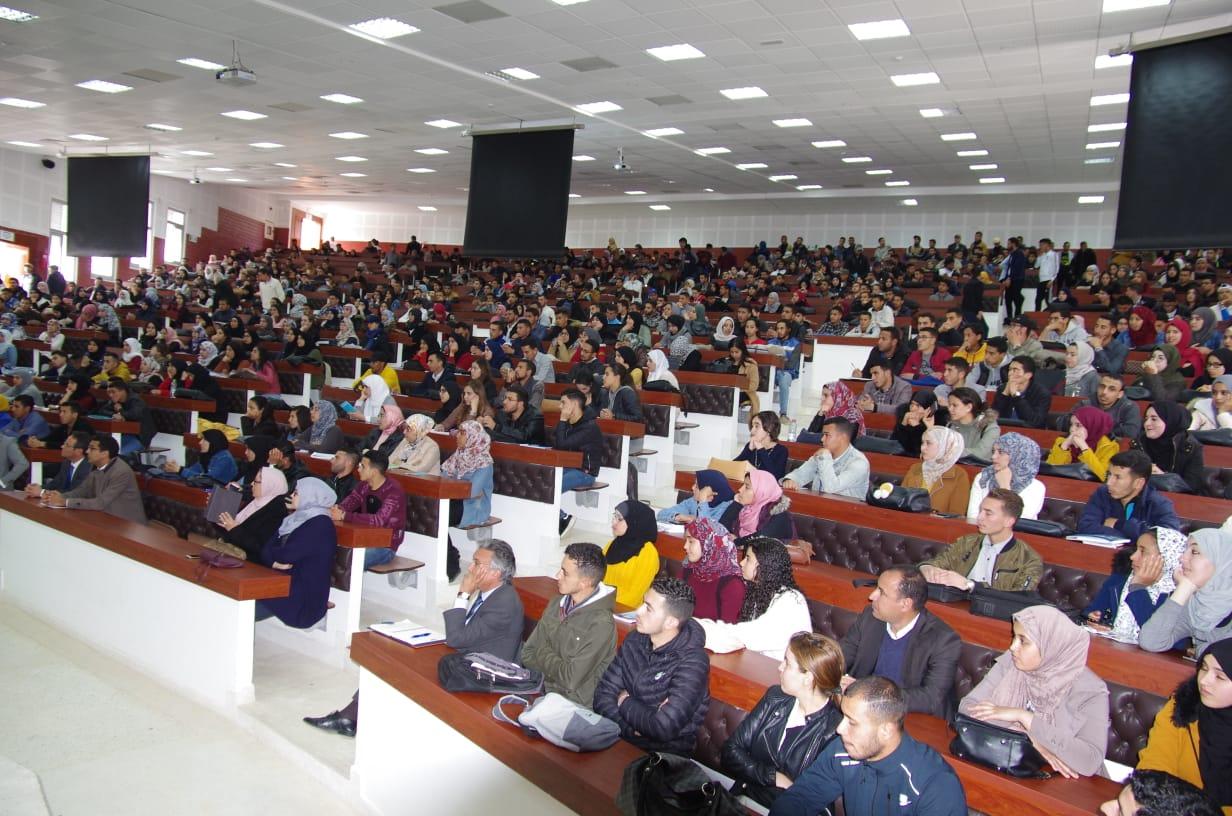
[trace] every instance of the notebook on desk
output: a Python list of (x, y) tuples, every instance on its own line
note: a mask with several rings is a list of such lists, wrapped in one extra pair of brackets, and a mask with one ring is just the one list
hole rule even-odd
[(421, 647), (445, 642), (444, 634), (418, 624), (408, 619), (394, 622), (382, 622), (371, 624), (368, 628), (373, 631), (413, 647)]

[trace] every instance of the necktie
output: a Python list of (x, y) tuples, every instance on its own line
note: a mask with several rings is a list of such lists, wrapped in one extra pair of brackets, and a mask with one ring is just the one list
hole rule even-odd
[(464, 625), (467, 625), (477, 612), (484, 601), (484, 597), (480, 594), (469, 610), (464, 621)]

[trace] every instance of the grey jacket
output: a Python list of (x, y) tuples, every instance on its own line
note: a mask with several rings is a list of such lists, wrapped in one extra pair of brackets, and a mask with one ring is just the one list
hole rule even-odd
[(102, 511), (118, 517), (143, 524), (147, 523), (142, 498), (135, 475), (127, 463), (118, 457), (103, 469), (95, 469), (91, 471), (82, 485), (63, 494), (69, 508)]
[(838, 494), (862, 500), (867, 496), (870, 473), (870, 465), (866, 456), (852, 445), (836, 459), (822, 449), (784, 477), (793, 481), (800, 487), (820, 492)]
[[(516, 661), (520, 649), (524, 614), (521, 600), (515, 588), (508, 582), (493, 590), (475, 612), (468, 624), (466, 618), (471, 606), (447, 609), (443, 614), (447, 645), (463, 653), (487, 652), (505, 660)], [(479, 599), (477, 594), (472, 600), (472, 605)]]

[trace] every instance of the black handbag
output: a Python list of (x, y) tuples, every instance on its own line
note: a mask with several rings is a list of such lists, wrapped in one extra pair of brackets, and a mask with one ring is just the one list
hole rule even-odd
[(1017, 532), (1029, 533), (1058, 538), (1064, 538), (1073, 534), (1073, 530), (1055, 521), (1036, 519), (1028, 519), (1020, 518), (1015, 523), (1013, 529)]
[(1232, 446), (1232, 428), (1220, 428), (1215, 429), (1192, 431), (1188, 434), (1194, 439), (1203, 444), (1208, 444), (1220, 446)]
[(1037, 473), (1042, 476), (1051, 476), (1097, 482), (1101, 481), (1085, 463), (1079, 462), (1073, 462), (1059, 465), (1053, 464), (1041, 463)]
[(950, 753), (959, 758), (990, 767), (1002, 773), (1019, 778), (1048, 778), (1052, 775), (1044, 769), (1048, 764), (1024, 732), (998, 726), (961, 714), (956, 714), (954, 724), (956, 734), (949, 747)]
[(895, 485), (887, 496), (879, 497), (875, 494), (881, 489), (879, 486), (871, 486), (865, 499), (869, 505), (882, 508), (915, 513), (926, 513), (931, 511), (930, 493), (925, 489), (921, 488), (906, 488)]
[(1052, 605), (1035, 591), (1022, 592), (998, 590), (977, 583), (971, 594), (970, 611), (973, 614), (1007, 621), (1012, 619), (1013, 615), (1025, 608), (1040, 605)]
[(1167, 472), (1162, 474), (1153, 474), (1149, 479), (1149, 484), (1153, 489), (1168, 492), (1185, 494), (1189, 494), (1193, 493), (1193, 489), (1178, 473)]
[(623, 816), (745, 816), (746, 812), (733, 795), (712, 779), (692, 760), (682, 756), (655, 752), (635, 760), (625, 768), (615, 802)]
[(852, 444), (861, 452), (870, 453), (880, 453), (890, 455), (901, 455), (905, 453), (905, 449), (897, 440), (862, 433)]
[(971, 594), (965, 590), (959, 589), (949, 585), (929, 582), (927, 585), (927, 596), (929, 600), (945, 603), (961, 601), (970, 599)]
[(487, 653), (453, 653), (443, 656), (438, 663), (438, 680), (444, 689), (451, 692), (477, 692), (509, 694), (536, 694), (542, 692), (545, 680), (541, 673), (501, 659)]

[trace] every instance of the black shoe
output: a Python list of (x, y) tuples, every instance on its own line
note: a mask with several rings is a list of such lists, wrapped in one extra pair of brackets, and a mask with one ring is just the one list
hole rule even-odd
[(559, 524), (559, 534), (562, 538), (570, 531), (574, 524), (575, 518), (571, 515), (566, 514), (561, 517)]
[(356, 722), (346, 717), (339, 710), (321, 717), (304, 717), (303, 720), (308, 724), (326, 731), (332, 731), (344, 736), (352, 737), (356, 736)]

